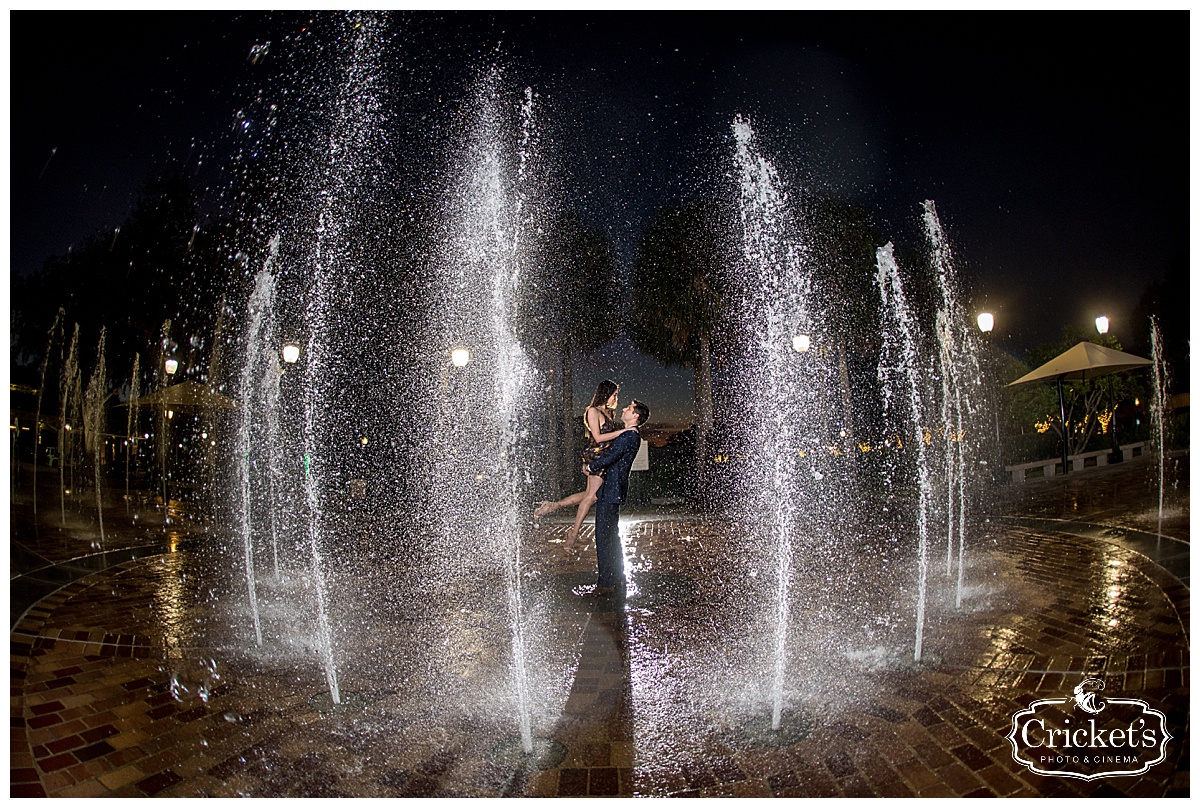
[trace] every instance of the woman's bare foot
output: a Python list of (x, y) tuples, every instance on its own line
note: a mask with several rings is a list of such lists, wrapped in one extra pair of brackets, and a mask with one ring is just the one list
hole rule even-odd
[(567, 549), (573, 549), (573, 548), (578, 537), (579, 529), (573, 525), (566, 531), (566, 540), (565, 545)]
[(536, 518), (543, 516), (555, 510), (555, 503), (548, 501), (540, 501), (538, 506), (535, 510), (533, 515)]

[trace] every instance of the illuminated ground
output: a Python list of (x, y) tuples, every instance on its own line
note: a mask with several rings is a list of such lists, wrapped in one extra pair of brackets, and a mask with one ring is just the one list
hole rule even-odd
[[(931, 609), (923, 662), (873, 647), (853, 628), (856, 602), (879, 574), (869, 547), (860, 547), (861, 577), (852, 588), (811, 575), (795, 590), (799, 632), (793, 664), (798, 671), (780, 732), (772, 732), (762, 711), (716, 675), (740, 658), (713, 640), (738, 627), (736, 609), (745, 591), (729, 545), (739, 540), (737, 526), (678, 515), (634, 513), (626, 537), (634, 584), (627, 603), (588, 595), (591, 542), (572, 554), (560, 542), (566, 523), (547, 523), (532, 534), (525, 556), (530, 607), (540, 618), (541, 681), (550, 701), (535, 717), (535, 754), (523, 754), (495, 661), (507, 650), (503, 609), (478, 593), (493, 591), (485, 573), (436, 588), (396, 570), (384, 555), (373, 566), (331, 569), (333, 586), (373, 605), (370, 618), (339, 633), (341, 705), (333, 706), (317, 658), (304, 645), (268, 640), (261, 650), (236, 645), (247, 627), (214, 605), (234, 584), (214, 573), (204, 534), (151, 525), (111, 527), (101, 557), (85, 523), (34, 533), (20, 495), (13, 506), (11, 795), (16, 796), (482, 796), (515, 795), (885, 796), (1188, 795), (1190, 696), (1187, 468), (1160, 539), (1147, 540), (1148, 463), (1132, 463), (1006, 490), (1004, 512), (976, 542), (967, 610)], [(1084, 675), (1104, 675), (1108, 690), (1146, 700), (1166, 713), (1174, 736), (1166, 761), (1140, 776), (1083, 781), (1032, 774), (1014, 762), (1006, 736), (1014, 713), (1034, 699), (1067, 695)], [(288, 586), (264, 587), (264, 625), (269, 629), (293, 618), (268, 607)], [(844, 646), (830, 640), (829, 615), (847, 615)]]

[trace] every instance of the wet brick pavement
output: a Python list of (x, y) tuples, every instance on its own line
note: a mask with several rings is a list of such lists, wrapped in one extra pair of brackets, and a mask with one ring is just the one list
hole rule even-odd
[[(826, 715), (794, 716), (775, 734), (734, 719), (718, 720), (671, 698), (690, 691), (670, 675), (670, 662), (701, 642), (711, 610), (729, 605), (704, 582), (723, 574), (732, 526), (678, 515), (648, 514), (628, 525), (628, 555), (642, 566), (628, 604), (588, 595), (590, 526), (578, 551), (564, 550), (562, 522), (542, 525), (524, 563), (539, 570), (569, 676), (560, 712), (531, 758), (494, 740), (494, 726), (469, 711), (431, 718), (420, 711), (421, 674), (414, 672), (404, 688), (374, 687), (371, 673), (346, 675), (345, 704), (333, 707), (318, 675), (282, 676), (278, 667), (224, 657), (219, 678), (181, 638), (193, 613), (178, 608), (192, 593), (171, 590), (192, 572), (193, 548), (204, 536), (152, 522), (112, 530), (98, 549), (85, 522), (34, 536), (19, 497), (13, 508), (13, 571), (41, 584), (12, 583), (10, 795), (15, 796), (735, 796), (1185, 796), (1189, 794), (1190, 591), (1155, 555), (1184, 556), (1190, 538), (1185, 461), (1161, 540), (1147, 541), (1148, 466), (1139, 463), (1006, 489), (1003, 519), (994, 519), (972, 574), (999, 582), (986, 604), (931, 631), (923, 663), (866, 666), (844, 682), (847, 693)], [(1140, 776), (1085, 781), (1033, 774), (1015, 762), (1006, 736), (1014, 713), (1040, 698), (1063, 697), (1090, 675), (1105, 679), (1105, 695), (1141, 698), (1164, 713), (1173, 736), (1165, 760)]]

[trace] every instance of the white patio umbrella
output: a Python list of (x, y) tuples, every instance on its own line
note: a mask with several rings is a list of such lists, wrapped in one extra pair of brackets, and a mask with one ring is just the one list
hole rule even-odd
[(1085, 381), (1114, 373), (1150, 366), (1153, 361), (1089, 342), (1082, 342), (1006, 386), (1014, 386), (1036, 382), (1055, 382), (1057, 386), (1063, 427), (1062, 455), (1064, 475), (1068, 472), (1068, 459), (1067, 430), (1063, 382), (1068, 381)]
[(216, 392), (206, 385), (197, 382), (185, 381), (162, 389), (158, 391), (138, 398), (131, 405), (138, 407), (158, 407), (183, 413), (196, 413), (204, 410), (237, 409), (238, 405), (233, 399)]

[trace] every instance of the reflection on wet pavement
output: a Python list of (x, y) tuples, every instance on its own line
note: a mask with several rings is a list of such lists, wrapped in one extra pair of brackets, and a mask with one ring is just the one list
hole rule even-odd
[[(972, 540), (964, 608), (955, 611), (952, 582), (934, 576), (922, 663), (912, 663), (912, 553), (868, 528), (807, 552), (797, 570), (784, 724), (772, 732), (764, 675), (762, 591), (772, 584), (746, 553), (738, 524), (679, 515), (623, 524), (630, 584), (625, 595), (596, 596), (590, 525), (574, 553), (561, 544), (565, 523), (530, 529), (524, 552), (535, 754), (521, 751), (508, 668), (511, 649), (502, 578), (482, 562), (430, 575), (377, 549), (388, 542), (368, 541), (330, 569), (342, 704), (331, 702), (318, 659), (302, 573), (261, 583), (263, 646), (253, 642), (231, 554), (215, 530), (111, 529), (106, 560), (88, 551), (86, 525), (35, 535), (14, 503), (14, 573), (41, 569), (47, 592), (11, 587), (13, 602), (28, 590), (29, 606), (12, 615), (12, 796), (882, 796), (1187, 795), (1189, 788), (1189, 590), (1147, 548), (1074, 528), (1063, 521), (1145, 532), (1139, 465), (1093, 475), (1011, 489), (1004, 519), (994, 519)], [(1033, 774), (1015, 762), (1005, 736), (1015, 713), (1037, 698), (1061, 697), (1087, 676), (1103, 676), (1109, 694), (1143, 699), (1166, 714), (1174, 740), (1165, 761), (1143, 775), (1088, 782)], [(1188, 541), (1187, 518), (1167, 520), (1176, 546)], [(368, 540), (386, 525), (362, 525)]]

